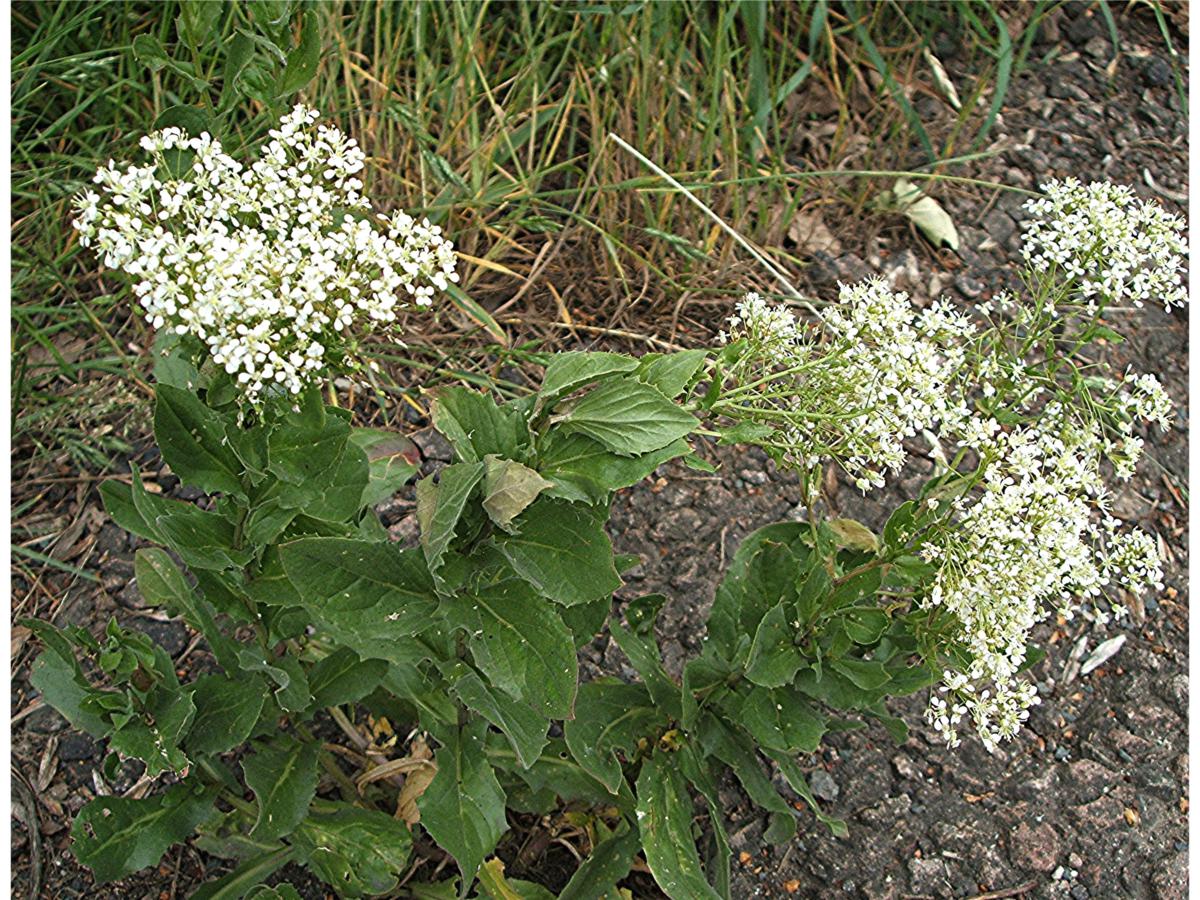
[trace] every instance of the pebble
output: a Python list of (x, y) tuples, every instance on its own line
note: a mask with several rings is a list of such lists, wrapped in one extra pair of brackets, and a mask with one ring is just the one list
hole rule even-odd
[(72, 732), (63, 736), (58, 749), (58, 756), (63, 761), (71, 762), (95, 759), (99, 747), (89, 735), (76, 732)]
[(985, 288), (984, 282), (965, 273), (962, 273), (955, 278), (955, 285), (960, 292), (966, 297), (972, 299), (979, 297), (983, 292)]
[(840, 789), (832, 777), (822, 769), (816, 769), (809, 777), (810, 786), (813, 793), (817, 798), (831, 802), (837, 799)]
[(1013, 864), (1022, 868), (1043, 872), (1051, 871), (1056, 865), (1061, 848), (1058, 834), (1049, 824), (1044, 822), (1033, 827), (1023, 821), (1015, 830), (1010, 839), (1010, 852)]
[(1172, 83), (1173, 79), (1171, 68), (1164, 60), (1158, 57), (1151, 57), (1145, 66), (1142, 72), (1143, 81), (1150, 87), (1167, 87)]
[(1055, 759), (1059, 761), (1065, 761), (1070, 758), (1070, 753), (1069, 749), (1063, 746), (1060, 746), (1055, 749), (1054, 754)]

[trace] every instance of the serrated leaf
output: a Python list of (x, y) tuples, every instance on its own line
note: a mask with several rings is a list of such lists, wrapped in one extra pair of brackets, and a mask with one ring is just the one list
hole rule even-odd
[[(254, 898), (265, 900), (273, 895), (278, 899), (289, 895), (278, 893), (276, 889), (261, 886), (259, 882), (268, 877), (294, 857), (297, 851), (291, 847), (283, 847), (248, 859), (231, 872), (217, 880), (203, 884), (190, 896), (189, 900), (238, 900)], [(280, 887), (290, 888), (289, 884)]]
[(439, 480), (435, 485), (432, 475), (416, 483), (417, 515), (421, 532), (420, 539), (428, 569), (439, 589), (443, 585), (439, 575), (446, 554), (470, 496), (483, 477), (485, 468), (482, 462), (452, 464), (441, 471)]
[(738, 548), (722, 582), (718, 587), (707, 625), (710, 643), (714, 649), (730, 659), (740, 636), (754, 634), (764, 616), (771, 607), (794, 594), (796, 581), (807, 563), (810, 552), (804, 542), (809, 533), (809, 525), (798, 522), (782, 522), (766, 526), (746, 537)]
[[(339, 644), (353, 649), (360, 657), (382, 659), (401, 665), (412, 663), (413, 636), (432, 627), (437, 600), (420, 551), (416, 549), (400, 549), (388, 544), (372, 544), (335, 538), (306, 538), (283, 545), (279, 550), (286, 568), (293, 573), (295, 587), (301, 591), (295, 598), (311, 615), (319, 630)], [(378, 580), (370, 590), (378, 589), (378, 601), (373, 605), (340, 607), (328, 601), (337, 592), (348, 593), (347, 585), (360, 579), (366, 572)], [(345, 549), (337, 545), (351, 544), (356, 547), (346, 559), (357, 559), (363, 567), (340, 572), (327, 565), (331, 551), (335, 554)], [(331, 547), (320, 547), (318, 542), (337, 542)]]
[(192, 783), (177, 784), (162, 794), (142, 799), (102, 797), (89, 802), (77, 815), (71, 829), (73, 853), (80, 862), (90, 868), (98, 884), (109, 882), (156, 863), (170, 846), (183, 840), (213, 811), (214, 788), (199, 789)]
[(585, 603), (615, 591), (623, 584), (615, 569), (610, 541), (603, 529), (603, 515), (580, 505), (543, 498), (531, 506), (516, 522), (516, 533), (495, 537), (497, 546), (518, 574), (544, 595), (557, 602), (568, 606)]
[(357, 428), (352, 431), (349, 440), (366, 453), (369, 467), (369, 481), (363, 492), (361, 503), (364, 507), (371, 507), (388, 498), (401, 489), (420, 469), (420, 455), (416, 446), (408, 437), (380, 429)]
[(406, 824), (380, 812), (348, 806), (329, 814), (313, 814), (303, 821), (292, 836), (292, 840), (300, 851), (307, 866), (344, 897), (374, 896), (392, 891), (406, 868), (411, 852), (411, 834)]
[(754, 683), (766, 687), (778, 687), (790, 682), (798, 670), (806, 666), (807, 662), (795, 644), (796, 631), (795, 626), (789, 619), (785, 605), (781, 602), (772, 607), (763, 617), (754, 635), (746, 665), (746, 678)]
[(203, 599), (188, 585), (184, 576), (166, 552), (159, 548), (142, 548), (135, 553), (134, 571), (139, 591), (150, 606), (163, 606), (174, 615), (182, 616), (189, 625), (205, 637), (222, 667), (229, 669), (236, 665), (236, 658), (229, 640), (216, 624), (211, 605)]
[(339, 647), (330, 655), (316, 664), (308, 673), (309, 687), (312, 698), (311, 708), (319, 709), (360, 699), (374, 690), (387, 672), (387, 662), (376, 659), (360, 660), (353, 650), (346, 647)]
[(655, 389), (631, 377), (622, 377), (605, 381), (582, 397), (558, 418), (564, 428), (590, 436), (618, 454), (634, 456), (660, 449), (690, 434), (699, 423), (695, 418)]
[(520, 463), (490, 454), (484, 458), (485, 467), (483, 507), (495, 524), (506, 530), (510, 530), (512, 520), (529, 506), (541, 492), (552, 486), (551, 482), (543, 478), (536, 472)]
[(670, 678), (662, 664), (660, 651), (654, 635), (654, 622), (661, 606), (667, 599), (662, 595), (645, 595), (632, 602), (625, 612), (631, 627), (627, 630), (615, 622), (610, 625), (612, 635), (644, 682), (656, 705), (670, 717), (677, 720), (681, 715), (680, 687)]
[(197, 54), (206, 49), (205, 43), (212, 34), (223, 11), (223, 4), (211, 2), (211, 0), (182, 0), (179, 15), (176, 20), (177, 36)]
[(106, 737), (112, 729), (110, 723), (83, 702), (94, 693), (78, 671), (73, 655), (70, 662), (52, 650), (47, 650), (38, 656), (31, 670), (30, 683), (40, 692), (43, 701), (63, 716), (75, 728), (98, 738)]
[(658, 450), (633, 457), (617, 455), (597, 441), (580, 434), (555, 432), (546, 440), (538, 459), (538, 470), (553, 482), (546, 492), (548, 496), (594, 504), (603, 503), (613, 492), (640, 482), (666, 461), (689, 454), (691, 448), (685, 439), (679, 439)]
[(556, 354), (546, 368), (539, 393), (538, 408), (550, 408), (561, 398), (584, 386), (621, 373), (632, 371), (638, 367), (638, 360), (623, 354), (603, 352), (568, 351)]
[(280, 557), (287, 577), (297, 590), (304, 604), (331, 613), (359, 611), (395, 600), (398, 594), (416, 601), (415, 615), (427, 615), (433, 610), (419, 600), (427, 597), (432, 588), (429, 578), (410, 553), (392, 543), (375, 543), (346, 538), (316, 537), (291, 541), (280, 546)]
[(638, 829), (626, 828), (625, 832), (596, 844), (559, 895), (558, 900), (589, 900), (612, 897), (617, 883), (629, 874), (636, 854), (640, 847)]
[(469, 594), (461, 594), (443, 600), (447, 621), (466, 630), (468, 644), (476, 665), (494, 685), (520, 699), (547, 717), (568, 718), (572, 715), (577, 679), (577, 659), (572, 637), (551, 603), (539, 595), (521, 579), (511, 579), (492, 585), (481, 586)]
[(947, 246), (952, 250), (957, 252), (960, 246), (958, 233), (953, 221), (943, 208), (937, 201), (923, 193), (921, 189), (907, 179), (897, 179), (893, 190), (897, 205), (903, 214), (913, 222), (931, 242), (935, 247)]
[(652, 741), (669, 723), (663, 712), (655, 708), (649, 694), (642, 685), (627, 684), (606, 678), (580, 685), (576, 717), (563, 725), (565, 739), (572, 756), (581, 767), (600, 782), (613, 794), (617, 794), (623, 784), (622, 757), (631, 761), (638, 751), (640, 740)]
[(518, 411), (510, 406), (498, 406), (489, 395), (458, 386), (438, 389), (432, 408), (432, 416), (435, 427), (449, 440), (460, 461), (470, 463), (479, 462), (489, 455), (510, 459), (521, 459), (529, 439), (527, 426)]
[(284, 97), (299, 90), (309, 83), (316, 74), (320, 59), (321, 52), (319, 23), (315, 11), (308, 9), (303, 13), (300, 39), (298, 45), (288, 53), (285, 69), (281, 76), (277, 92), (280, 97)]
[(254, 792), (258, 807), (258, 815), (250, 834), (255, 839), (270, 840), (289, 835), (303, 819), (315, 794), (318, 778), (318, 744), (314, 742), (302, 742), (286, 734), (277, 737), (268, 745), (257, 745), (254, 753), (241, 761), (247, 786)]
[(444, 667), (443, 675), (464, 705), (485, 717), (505, 735), (523, 766), (527, 768), (535, 762), (548, 740), (549, 719), (503, 691), (489, 686), (465, 663), (457, 661)]
[(246, 675), (235, 679), (215, 673), (195, 680), (192, 698), (196, 711), (183, 745), (193, 754), (218, 754), (235, 748), (249, 738), (265, 704), (268, 690), (265, 681), (256, 675)]
[(703, 752), (725, 763), (732, 771), (753, 803), (769, 813), (776, 833), (789, 838), (795, 830), (795, 814), (765, 774), (754, 750), (754, 738), (742, 729), (714, 715), (706, 713), (703, 717), (698, 732)]
[(707, 883), (691, 832), (692, 806), (685, 781), (668, 754), (656, 751), (652, 757), (644, 762), (637, 781), (637, 819), (647, 863), (659, 887), (670, 897), (705, 898), (720, 900), (720, 895)]
[(826, 729), (825, 720), (814, 711), (799, 692), (790, 687), (768, 688), (756, 686), (744, 697), (740, 712), (740, 723), (760, 745), (788, 752), (812, 752), (816, 750)]
[(669, 399), (674, 399), (683, 392), (703, 365), (710, 351), (702, 349), (690, 349), (667, 354), (652, 353), (642, 356), (634, 376), (639, 380), (654, 387)]
[(505, 813), (505, 795), (497, 781), (485, 751), (486, 720), (478, 719), (445, 734), (443, 744), (435, 754), (438, 773), (418, 802), (423, 826), (440, 846), (454, 857), (463, 875), (461, 896), (465, 896), (484, 858), (491, 853), (507, 828)]

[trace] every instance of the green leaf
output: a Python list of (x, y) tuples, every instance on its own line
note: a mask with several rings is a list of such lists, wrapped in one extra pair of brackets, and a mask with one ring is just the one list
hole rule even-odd
[(746, 677), (755, 684), (767, 687), (777, 687), (791, 682), (797, 671), (808, 664), (795, 644), (796, 631), (794, 624), (788, 620), (788, 614), (782, 602), (772, 607), (764, 616), (755, 633), (746, 666)]
[(246, 895), (245, 900), (303, 900), (295, 888), (290, 883), (282, 883), (274, 886), (259, 885)]
[(224, 8), (223, 4), (204, 0), (182, 0), (179, 15), (176, 20), (176, 28), (179, 38), (194, 52), (198, 54), (208, 49), (207, 41), (211, 37)]
[(304, 515), (327, 522), (341, 523), (354, 518), (363, 506), (363, 498), (369, 483), (369, 467), (366, 453), (354, 444), (347, 442), (337, 460), (322, 482), (319, 494), (303, 508)]
[(316, 537), (294, 540), (280, 546), (280, 555), (287, 577), (299, 592), (304, 604), (329, 614), (364, 610), (395, 599), (398, 593), (416, 601), (415, 615), (427, 616), (433, 609), (419, 602), (431, 592), (432, 586), (422, 567), (414, 563), (411, 552), (390, 543), (374, 543), (352, 539)]
[(890, 681), (890, 676), (881, 662), (875, 661), (860, 660), (851, 658), (841, 658), (830, 663), (831, 667), (845, 676), (858, 687), (865, 691), (873, 691)]
[(618, 454), (633, 456), (660, 449), (678, 439), (686, 437), (699, 424), (697, 420), (655, 389), (629, 376), (604, 382), (583, 396), (567, 411), (558, 417), (565, 427), (593, 438)]
[(555, 354), (546, 369), (539, 394), (538, 407), (551, 408), (558, 400), (579, 388), (614, 375), (635, 370), (638, 366), (638, 361), (628, 355), (604, 352), (568, 351)]
[(156, 72), (169, 65), (171, 61), (161, 43), (157, 38), (149, 34), (140, 34), (133, 39), (132, 48), (135, 59), (147, 65), (151, 72)]
[(416, 446), (408, 437), (381, 429), (356, 428), (351, 432), (350, 440), (366, 454), (369, 467), (369, 479), (360, 502), (363, 507), (372, 507), (399, 491), (420, 468), (420, 455)]
[(553, 483), (547, 490), (548, 496), (594, 504), (602, 503), (615, 491), (638, 483), (667, 461), (688, 454), (691, 450), (686, 440), (679, 439), (658, 450), (635, 457), (617, 455), (598, 442), (583, 435), (551, 431), (539, 455), (538, 470)]
[(535, 762), (548, 741), (549, 719), (503, 691), (489, 687), (471, 668), (461, 661), (456, 661), (445, 666), (443, 674), (464, 705), (485, 717), (505, 735), (522, 765), (527, 768)]
[(463, 875), (461, 897), (465, 895), (484, 858), (491, 853), (506, 829), (505, 798), (485, 753), (486, 720), (477, 719), (455, 730), (449, 730), (434, 757), (439, 771), (418, 801), (422, 825), (439, 845), (454, 857)]
[(517, 521), (517, 533), (495, 537), (496, 544), (517, 573), (544, 595), (559, 603), (568, 606), (590, 602), (598, 597), (612, 594), (622, 583), (615, 569), (610, 541), (603, 529), (604, 515), (584, 506), (543, 498), (532, 505)]
[(721, 436), (718, 442), (721, 445), (728, 445), (745, 444), (756, 445), (775, 434), (776, 429), (770, 426), (750, 421), (743, 420), (730, 427), (720, 428)]
[(226, 110), (232, 104), (239, 86), (242, 74), (254, 56), (254, 40), (239, 29), (233, 36), (228, 45), (222, 79), (222, 89), (219, 104), (219, 109)]
[(284, 97), (299, 90), (309, 83), (316, 74), (320, 59), (321, 51), (319, 25), (317, 17), (313, 10), (309, 9), (303, 13), (300, 40), (298, 45), (288, 53), (285, 69), (280, 79), (277, 92), (280, 97)]
[[(212, 134), (214, 130), (211, 118), (207, 111), (198, 107), (186, 104), (180, 104), (166, 108), (154, 121), (153, 130), (159, 130), (171, 127), (179, 127), (189, 134), (198, 135), (206, 132)], [(188, 376), (197, 371), (194, 366), (188, 371), (186, 364), (179, 362), (172, 364), (161, 358), (156, 360), (154, 371), (155, 378), (159, 385), (170, 384), (176, 387), (187, 389)], [(184, 380), (180, 384), (178, 376), (186, 372)], [(191, 382), (193, 390), (198, 384), (198, 379)]]
[(458, 386), (439, 388), (434, 401), (432, 415), (435, 427), (449, 440), (462, 462), (472, 463), (482, 461), (488, 454), (508, 459), (521, 459), (529, 441), (528, 429), (520, 413), (510, 406), (498, 406), (489, 395)]
[(387, 663), (377, 659), (360, 660), (352, 650), (346, 647), (339, 647), (330, 655), (316, 664), (308, 673), (309, 686), (312, 698), (311, 708), (319, 709), (361, 699), (370, 693), (382, 680), (388, 669)]
[(268, 438), (269, 470), (287, 484), (304, 487), (322, 484), (324, 478), (339, 460), (350, 432), (350, 426), (341, 418), (327, 415), (318, 389), (309, 389), (301, 399), (300, 411), (289, 413), (271, 432)]
[(622, 758), (632, 762), (643, 746), (649, 746), (668, 725), (666, 715), (654, 706), (649, 694), (642, 685), (625, 683), (605, 678), (580, 685), (575, 719), (564, 722), (563, 731), (571, 755), (582, 768), (602, 783), (612, 794), (617, 794), (624, 782)]
[(557, 900), (593, 900), (597, 898), (607, 898), (615, 889), (616, 883), (628, 875), (640, 846), (638, 829), (626, 828), (624, 832), (597, 844), (576, 871), (559, 896)]
[(642, 356), (635, 374), (637, 379), (657, 389), (666, 397), (673, 400), (685, 390), (708, 357), (709, 351), (702, 349), (690, 349), (667, 354), (653, 353)]
[(285, 733), (273, 739), (272, 744), (256, 746), (253, 755), (246, 757), (241, 763), (246, 783), (254, 793), (258, 804), (258, 816), (250, 834), (253, 838), (269, 840), (289, 835), (303, 819), (315, 794), (318, 778), (318, 744), (314, 742), (301, 742)]
[(610, 627), (612, 635), (644, 682), (655, 704), (672, 719), (678, 720), (682, 715), (680, 688), (670, 677), (663, 666), (659, 648), (654, 635), (654, 624), (658, 613), (667, 598), (659, 593), (640, 597), (630, 603), (626, 610), (626, 615), (631, 627), (629, 631), (614, 622)]
[(152, 777), (164, 771), (183, 772), (189, 767), (189, 759), (178, 746), (190, 725), (195, 711), (191, 694), (180, 689), (175, 677), (170, 658), (161, 648), (156, 648), (159, 661), (156, 671), (161, 677), (165, 667), (168, 680), (153, 688), (142, 701), (143, 711), (113, 732), (109, 739), (109, 749), (143, 760), (146, 764), (146, 774)]
[(229, 670), (236, 666), (236, 657), (230, 641), (216, 625), (211, 605), (203, 599), (188, 585), (184, 576), (166, 552), (159, 548), (144, 548), (136, 551), (134, 569), (138, 588), (146, 602), (152, 606), (163, 606), (174, 615), (182, 616), (189, 625), (204, 636), (221, 666)]
[(249, 561), (249, 553), (234, 549), (234, 525), (219, 514), (207, 512), (189, 503), (167, 499), (149, 494), (142, 484), (139, 473), (135, 466), (131, 493), (132, 503), (141, 522), (148, 530), (147, 538), (167, 545), (177, 552), (187, 566), (202, 569), (214, 569), (237, 568)]
[(189, 900), (240, 900), (244, 897), (267, 898), (276, 891), (259, 885), (259, 883), (291, 860), (297, 851), (291, 847), (284, 847), (248, 859), (231, 872), (217, 880), (204, 884), (192, 894)]
[(870, 646), (877, 642), (890, 625), (890, 620), (884, 610), (872, 607), (851, 607), (844, 612), (841, 618), (843, 626), (851, 639), (857, 644)]
[(560, 607), (558, 613), (572, 634), (577, 649), (588, 643), (602, 631), (607, 621), (612, 604), (612, 597), (605, 595), (583, 604), (567, 607)]
[(411, 852), (411, 834), (406, 824), (380, 812), (347, 806), (331, 814), (313, 814), (302, 822), (291, 838), (304, 857), (306, 865), (344, 897), (374, 896), (392, 891), (406, 868)]
[(44, 702), (61, 714), (74, 728), (85, 731), (96, 738), (106, 737), (112, 729), (110, 723), (83, 701), (95, 693), (78, 670), (78, 665), (72, 653), (70, 662), (53, 650), (47, 650), (38, 656), (31, 670), (30, 682), (40, 693)]
[(484, 463), (477, 462), (449, 465), (441, 471), (439, 483), (435, 484), (431, 475), (417, 483), (417, 516), (421, 532), (420, 539), (428, 569), (438, 587), (443, 588), (444, 582), (438, 577), (446, 553), (455, 535), (455, 530), (472, 493), (484, 475)]
[(117, 797), (101, 797), (90, 802), (79, 811), (72, 826), (72, 849), (78, 861), (90, 868), (97, 883), (101, 884), (118, 879), (138, 870), (157, 863), (170, 846), (185, 839), (212, 811), (215, 789), (201, 789), (187, 782), (173, 786), (163, 794), (137, 800)]
[(740, 723), (760, 745), (788, 752), (812, 752), (816, 750), (826, 729), (825, 719), (815, 713), (797, 689), (787, 686), (777, 688), (753, 687), (745, 697), (740, 710)]
[(647, 863), (658, 885), (669, 897), (708, 898), (719, 900), (720, 896), (706, 881), (691, 831), (692, 805), (684, 778), (669, 755), (657, 750), (643, 765), (637, 781), (637, 811), (638, 823)]
[(739, 547), (717, 591), (708, 621), (709, 642), (713, 649), (730, 659), (739, 639), (744, 635), (754, 634), (769, 609), (794, 595), (796, 580), (808, 563), (810, 550), (803, 544), (808, 534), (808, 524), (796, 522), (780, 522), (761, 528), (745, 538)]
[(267, 697), (267, 685), (259, 676), (249, 675), (234, 679), (217, 673), (196, 679), (192, 698), (197, 710), (184, 743), (192, 754), (217, 754), (233, 749), (248, 739), (258, 721)]
[(525, 510), (541, 492), (552, 486), (552, 483), (541, 477), (538, 473), (519, 463), (509, 459), (502, 459), (490, 454), (484, 458), (485, 467), (483, 507), (495, 524), (505, 530), (511, 530), (511, 520)]
[(822, 811), (805, 778), (803, 773), (790, 754), (764, 748), (763, 753), (775, 762), (788, 784), (809, 806), (818, 820), (827, 826), (835, 836), (843, 838), (847, 836), (848, 830), (844, 821), (827, 815)]
[(533, 591), (527, 583), (518, 579), (508, 579), (497, 584), (481, 586), (470, 594), (461, 594), (443, 600), (446, 621), (467, 631), (467, 641), (476, 665), (494, 685), (520, 699), (545, 716), (568, 719), (572, 714), (577, 680), (577, 659), (572, 637), (551, 603)]
[[(339, 644), (353, 649), (360, 657), (382, 659), (402, 665), (412, 662), (412, 636), (433, 627), (437, 603), (433, 587), (419, 549), (399, 549), (390, 544), (370, 544), (338, 538), (305, 538), (281, 546), (280, 555), (289, 574), (288, 582), (301, 592), (296, 599), (311, 615), (319, 630)], [(373, 606), (352, 601), (359, 591), (376, 591), (378, 599)], [(341, 558), (352, 567), (339, 572), (332, 564), (344, 550), (350, 554)], [(350, 593), (352, 603), (347, 607), (331, 601), (332, 597)], [(363, 573), (369, 573), (374, 581), (369, 581)], [(352, 589), (351, 582), (361, 582)]]
[(104, 481), (98, 489), (106, 512), (113, 521), (124, 530), (147, 540), (156, 541), (161, 540), (156, 530), (143, 518), (134, 505), (131, 485), (116, 481)]
[(773, 829), (778, 837), (788, 838), (795, 832), (795, 813), (764, 773), (754, 749), (754, 739), (742, 729), (706, 712), (698, 731), (704, 754), (715, 758), (729, 766), (753, 803), (771, 815)]

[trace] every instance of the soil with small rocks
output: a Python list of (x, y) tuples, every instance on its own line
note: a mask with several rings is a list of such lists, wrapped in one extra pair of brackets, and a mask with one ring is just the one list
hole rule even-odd
[[(966, 898), (984, 896), (1044, 898), (1126, 897), (1177, 900), (1187, 894), (1187, 532), (1187, 312), (1148, 308), (1111, 316), (1128, 341), (1103, 348), (1110, 365), (1158, 372), (1179, 409), (1171, 431), (1145, 433), (1148, 462), (1113, 498), (1117, 515), (1158, 535), (1166, 560), (1165, 587), (1133, 605), (1128, 627), (1101, 629), (1085, 621), (1047, 622), (1036, 633), (1049, 655), (1033, 669), (1042, 699), (1021, 734), (991, 755), (972, 737), (950, 751), (921, 723), (921, 696), (891, 704), (913, 729), (899, 746), (878, 726), (829, 736), (820, 751), (801, 761), (823, 810), (847, 821), (849, 836), (835, 839), (807, 812), (801, 812), (797, 837), (778, 847), (764, 841), (765, 821), (730, 777), (720, 787), (733, 849), (733, 897)], [(1186, 196), (1187, 128), (1169, 63), (1152, 17), (1122, 17), (1122, 56), (1114, 71), (1106, 71), (1113, 54), (1100, 13), (1081, 3), (1060, 10), (1034, 43), (1029, 69), (1015, 78), (991, 140), (998, 153), (973, 165), (969, 176), (1029, 188), (1051, 176), (1114, 180), (1183, 213), (1174, 198)], [(744, 537), (759, 526), (796, 516), (800, 495), (793, 476), (780, 472), (760, 453), (705, 447), (717, 473), (704, 474), (673, 463), (616, 499), (610, 531), (617, 551), (641, 556), (618, 600), (658, 591), (670, 598), (658, 625), (666, 666), (674, 673), (700, 651), (706, 614), (723, 570)], [(34, 654), (14, 637), (12, 894), (30, 897), (32, 834), (36, 834), (41, 897), (164, 898), (187, 895), (203, 880), (228, 870), (228, 864), (185, 844), (169, 850), (159, 866), (100, 888), (69, 852), (69, 820), (96, 792), (104, 748), (34, 701), (27, 670)], [(847, 253), (813, 252), (801, 286), (819, 297), (831, 297), (838, 283), (878, 272), (922, 302), (944, 293), (969, 305), (1009, 285), (1020, 234), (1021, 197), (971, 188), (941, 198), (962, 236), (960, 253), (933, 252), (908, 228), (893, 226)], [(133, 582), (132, 555), (139, 542), (105, 520), (92, 491), (84, 517), (90, 550), (80, 563), (99, 583), (74, 582), (59, 605), (57, 623), (97, 627), (111, 615), (151, 635), (186, 669), (206, 655), (186, 627), (143, 605)], [(892, 507), (910, 496), (931, 464), (918, 454), (900, 479), (865, 497), (844, 484), (831, 495), (837, 512), (879, 528)], [(615, 643), (603, 634), (583, 649), (584, 677), (634, 674)], [(417, 533), (411, 498), (402, 494), (383, 511), (394, 539), (410, 542)], [(1079, 658), (1116, 633), (1128, 639), (1112, 660), (1081, 676)], [(184, 496), (151, 448), (136, 460), (155, 488)], [(295, 866), (282, 872), (306, 897), (327, 896), (326, 888)], [(129, 763), (104, 787), (118, 794), (138, 789), (138, 764)], [(953, 78), (957, 72), (954, 41), (940, 39), (935, 49)], [(422, 435), (427, 467), (436, 467), (446, 448)], [(660, 896), (642, 876), (628, 883), (636, 896)], [(49, 581), (41, 590), (63, 591), (63, 581)], [(561, 871), (539, 880), (562, 883)]]

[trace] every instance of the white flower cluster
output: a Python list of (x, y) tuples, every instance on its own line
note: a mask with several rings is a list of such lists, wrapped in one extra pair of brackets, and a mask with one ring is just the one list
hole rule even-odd
[(318, 112), (298, 105), (283, 117), (249, 167), (233, 160), (208, 133), (193, 137), (174, 127), (144, 137), (140, 143), (152, 162), (119, 168), (111, 161), (94, 176), (100, 192), (88, 191), (77, 198), (74, 224), (83, 246), (94, 246), (106, 265), (134, 276), (134, 291), (153, 326), (200, 338), (216, 363), (237, 379), (251, 404), (274, 392), (296, 394), (324, 373), (350, 366), (356, 337), (392, 322), (409, 301), (424, 306), (456, 279), (454, 249), (437, 227), (401, 212), (370, 217), (370, 203), (361, 193), (364, 154), (355, 141), (335, 128), (317, 124)]
[(1085, 185), (1073, 178), (1042, 184), (1045, 196), (1029, 201), (1025, 208), (1036, 217), (1025, 225), (1022, 253), (1032, 268), (1042, 273), (1054, 266), (1065, 279), (1073, 279), (1088, 311), (1093, 313), (1107, 304), (1129, 301), (1140, 307), (1145, 301), (1160, 301), (1168, 309), (1187, 304), (1187, 292), (1183, 282), (1187, 252), (1184, 220), (1163, 210), (1159, 204), (1142, 201), (1128, 188), (1101, 181)]
[(963, 362), (966, 339), (974, 329), (967, 318), (942, 301), (919, 311), (903, 292), (893, 292), (882, 280), (873, 279), (840, 288), (840, 303), (824, 311), (824, 330), (804, 329), (786, 308), (768, 304), (755, 294), (747, 295), (729, 320), (731, 339), (748, 341), (750, 359), (779, 377), (766, 379), (762, 390), (746, 398), (760, 420), (783, 426), (777, 431), (790, 459), (803, 468), (810, 468), (827, 457), (839, 463), (862, 491), (883, 485), (885, 473), (899, 471), (907, 457), (903, 441), (940, 422), (956, 421), (966, 412), (950, 383)]
[(959, 626), (959, 640), (970, 661), (963, 671), (952, 669), (944, 673), (942, 690), (950, 700), (934, 694), (925, 716), (953, 747), (958, 741), (957, 726), (968, 713), (988, 749), (1015, 734), (1038, 699), (1033, 684), (1018, 676), (1033, 626), (1053, 610), (1069, 617), (1082, 600), (1095, 603), (1105, 589), (1118, 586), (1137, 591), (1161, 582), (1161, 571), (1154, 539), (1139, 530), (1123, 530), (1119, 521), (1096, 513), (1103, 500), (1098, 433), (1065, 425), (1060, 411), (1050, 409), (1038, 425), (1005, 432), (994, 423), (973, 426), (969, 438), (984, 462), (979, 496), (959, 498), (954, 504), (956, 515), (946, 529), (922, 548), (923, 557), (940, 567), (927, 602), (953, 614)]

